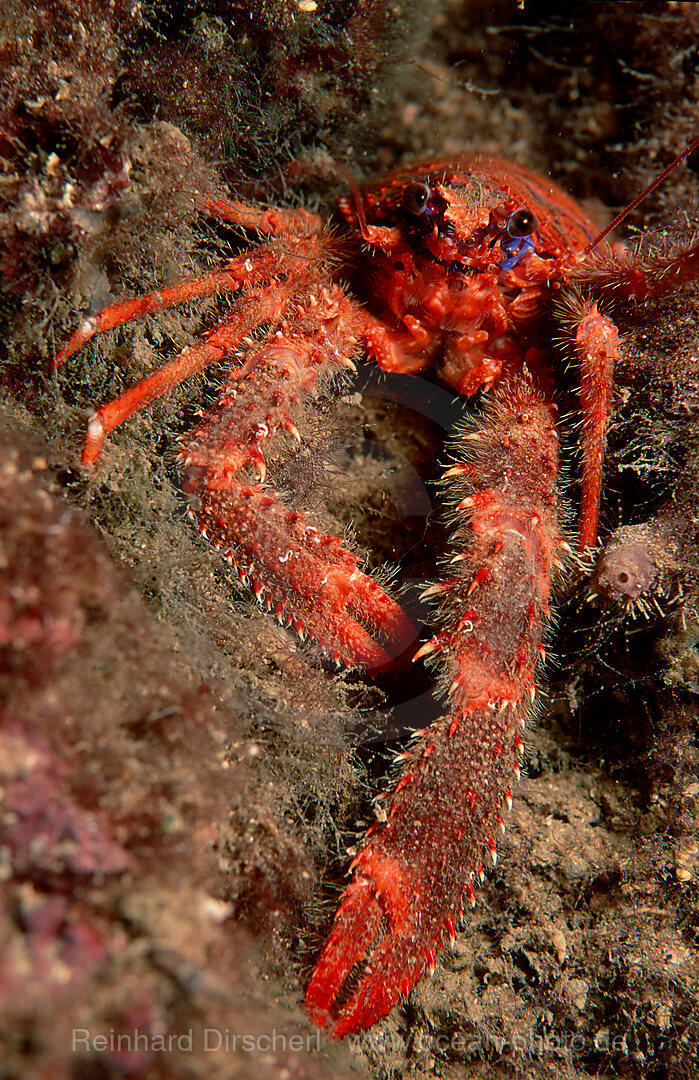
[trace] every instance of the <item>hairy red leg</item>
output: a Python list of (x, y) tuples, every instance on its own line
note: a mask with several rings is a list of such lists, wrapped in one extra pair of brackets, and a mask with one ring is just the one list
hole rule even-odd
[(249, 308), (230, 317), (224, 323), (208, 333), (204, 341), (187, 348), (171, 361), (119, 397), (99, 408), (88, 420), (88, 430), (81, 458), (83, 465), (93, 465), (97, 459), (106, 436), (128, 418), (191, 376), (230, 354), (240, 343), (242, 338), (262, 320), (278, 315), (279, 298), (265, 293), (252, 302)]
[(221, 359), (235, 347), (241, 337), (228, 326), (224, 326), (211, 333), (206, 342), (186, 349), (169, 363), (119, 397), (101, 407), (89, 418), (88, 429), (81, 457), (82, 465), (93, 465), (99, 456), (106, 436), (127, 419), (189, 377)]
[(473, 454), (469, 461), (447, 470), (447, 476), (461, 479), (467, 489), (457, 508), (464, 520), (454, 535), (458, 553), (452, 558), (453, 576), (427, 590), (439, 599), (442, 630), (416, 654), (435, 656), (448, 704), (445, 716), (422, 733), (418, 744), (404, 754), (385, 823), (373, 825), (352, 865), (354, 880), (344, 892), (331, 933), (308, 986), (305, 1003), (313, 1020), (337, 1037), (371, 1026), (413, 987), (426, 965), (432, 967), (445, 935), (452, 937), (464, 897), (475, 903), (474, 884), (496, 858), (495, 833), (504, 827), (501, 809), (511, 803), (511, 783), (518, 776), (524, 724), (535, 694), (535, 671), (543, 653), (542, 638), (558, 548), (565, 546), (559, 534), (556, 513), (557, 441), (555, 409), (524, 375), (503, 384), (491, 400), (491, 413), (483, 428), (463, 438)]
[(612, 410), (614, 364), (619, 358), (619, 335), (614, 323), (599, 312), (596, 302), (586, 301), (580, 303), (577, 312), (579, 316), (574, 345), (580, 361), (580, 397), (582, 421), (582, 462), (581, 495), (577, 543), (578, 551), (582, 553), (596, 543), (601, 489), (602, 470), (606, 439), (606, 429)]
[(221, 219), (248, 229), (253, 229), (265, 235), (306, 235), (322, 231), (324, 224), (318, 216), (302, 208), (295, 209), (278, 207), (264, 208), (218, 198), (207, 198), (204, 203), (206, 209)]
[[(193, 512), (202, 530), (235, 566), (243, 579), (252, 581), (256, 594), (280, 619), (290, 621), (301, 635), (310, 634), (329, 655), (351, 666), (382, 667), (415, 643), (416, 631), (407, 615), (381, 588), (359, 569), (358, 559), (334, 537), (321, 535), (309, 522), (307, 515), (287, 508), (277, 493), (251, 483), (243, 470), (255, 469), (263, 483), (268, 472), (262, 448), (281, 428), (300, 441), (301, 437), (291, 416), (302, 401), (352, 363), (349, 357), (356, 345), (354, 307), (337, 287), (311, 290), (305, 311), (296, 312), (296, 319), (307, 323), (303, 334), (283, 330), (249, 353), (244, 366), (233, 372), (218, 403), (208, 411), (199, 429), (183, 438), (184, 487), (200, 500)], [(371, 634), (379, 635), (384, 644), (373, 640)]]
[[(349, 666), (360, 666), (373, 671), (388, 665), (416, 641), (417, 633), (406, 613), (373, 580), (360, 571), (358, 557), (344, 548), (337, 537), (320, 534), (310, 523), (306, 514), (286, 508), (275, 492), (266, 492), (258, 486), (244, 485), (230, 477), (225, 488), (203, 492), (199, 508), (194, 513), (202, 529), (237, 570), (242, 580), (251, 584), (257, 596), (281, 622), (288, 622), (302, 637), (311, 636), (328, 656)], [(372, 633), (381, 637), (383, 644), (371, 638)]]
[[(581, 367), (581, 393), (583, 470), (577, 547), (580, 554), (596, 543), (606, 427), (612, 411), (613, 369), (619, 357), (619, 335), (614, 323), (599, 312), (596, 302), (573, 299), (567, 303), (578, 321), (575, 338), (575, 346)], [(591, 264), (575, 272), (572, 276), (582, 284), (594, 287), (596, 292), (615, 298), (624, 297), (643, 299), (662, 294), (699, 278), (699, 243), (677, 251), (640, 256), (619, 248), (609, 248), (591, 258)]]
[[(113, 305), (86, 322), (57, 354), (54, 366), (58, 366), (95, 334), (128, 322), (166, 306), (172, 306), (205, 292), (195, 292), (201, 286), (207, 288), (213, 279), (228, 279), (230, 290), (250, 286), (248, 304), (208, 334), (203, 342), (187, 348), (166, 365), (116, 399), (99, 408), (91, 418), (81, 460), (84, 465), (94, 464), (101, 450), (105, 436), (135, 413), (188, 378), (231, 353), (245, 336), (263, 321), (278, 319), (284, 306), (304, 276), (304, 261), (289, 259), (286, 252), (270, 247), (232, 261), (226, 271), (155, 293)], [(306, 258), (317, 258), (323, 249), (318, 237), (308, 237)], [(282, 277), (273, 290), (251, 288), (277, 276)]]
[(597, 294), (615, 300), (622, 298), (642, 300), (672, 292), (682, 285), (695, 281), (699, 278), (699, 243), (667, 253), (650, 251), (646, 254), (635, 254), (631, 251), (614, 249), (605, 255), (592, 259), (589, 269), (584, 267), (571, 276), (585, 286), (591, 286)]
[[(95, 335), (115, 328), (135, 320), (188, 301), (226, 292), (237, 291), (244, 285), (253, 285), (268, 281), (273, 277), (293, 270), (286, 253), (274, 245), (256, 250), (252, 255), (243, 255), (230, 260), (226, 267), (184, 283), (110, 305), (94, 316), (88, 318), (56, 355), (53, 366), (58, 367), (74, 354)], [(318, 253), (306, 251), (306, 257), (312, 257)]]

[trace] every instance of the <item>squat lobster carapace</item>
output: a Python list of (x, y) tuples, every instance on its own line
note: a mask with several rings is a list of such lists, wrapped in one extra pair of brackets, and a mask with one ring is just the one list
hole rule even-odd
[[(305, 996), (310, 1016), (337, 1036), (368, 1027), (387, 1013), (434, 961), (488, 866), (498, 858), (494, 836), (502, 830), (524, 751), (523, 733), (535, 699), (553, 580), (569, 547), (557, 515), (558, 419), (554, 398), (560, 361), (551, 341), (552, 308), (564, 306), (575, 317), (570, 341), (579, 365), (583, 457), (577, 548), (585, 552), (596, 540), (606, 430), (612, 406), (613, 370), (619, 347), (617, 328), (597, 301), (658, 295), (699, 276), (699, 244), (644, 264), (605, 240), (578, 206), (555, 185), (520, 166), (468, 154), (454, 160), (421, 163), (399, 169), (340, 204), (349, 234), (339, 242), (316, 216), (299, 210), (259, 209), (217, 199), (207, 202), (209, 212), (262, 235), (260, 244), (201, 278), (112, 306), (84, 323), (55, 360), (60, 365), (95, 334), (193, 298), (228, 292), (233, 303), (220, 322), (165, 367), (93, 414), (82, 462), (96, 462), (105, 436), (135, 412), (196, 372), (231, 355), (236, 359), (216, 401), (182, 442), (183, 489), (192, 499), (190, 515), (278, 619), (313, 637), (327, 656), (375, 671), (415, 646), (415, 628), (400, 606), (360, 568), (358, 558), (338, 538), (318, 532), (307, 513), (292, 509), (268, 481), (266, 449), (276, 437), (299, 441), (303, 403), (328, 386), (364, 352), (386, 371), (428, 375), (459, 395), (489, 392), (490, 404), (479, 427), (464, 433), (456, 463), (447, 470), (456, 522), (445, 578), (426, 590), (436, 601), (437, 632), (415, 655), (431, 657), (445, 701), (444, 713), (404, 755), (384, 821), (373, 825), (352, 864), (353, 873)], [(698, 139), (657, 179), (657, 183), (699, 144)]]

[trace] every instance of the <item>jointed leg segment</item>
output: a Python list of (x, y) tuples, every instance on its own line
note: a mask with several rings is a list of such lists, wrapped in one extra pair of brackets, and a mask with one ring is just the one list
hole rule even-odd
[[(358, 559), (334, 536), (322, 535), (307, 522), (306, 514), (289, 509), (275, 492), (263, 488), (267, 469), (262, 447), (280, 428), (302, 440), (290, 413), (316, 392), (326, 377), (351, 367), (359, 329), (356, 305), (324, 275), (324, 240), (314, 233), (305, 237), (292, 236), (231, 261), (223, 272), (110, 307), (83, 326), (56, 357), (60, 364), (95, 334), (195, 296), (208, 295), (220, 289), (240, 292), (239, 300), (227, 319), (146, 379), (96, 411), (90, 421), (82, 456), (83, 465), (96, 462), (106, 435), (132, 415), (189, 377), (235, 352), (249, 335), (258, 330), (257, 347), (248, 348), (245, 362), (232, 368), (218, 401), (208, 409), (196, 431), (184, 437), (180, 459), (184, 466), (184, 490), (197, 498), (197, 509), (191, 511), (202, 532), (209, 537), (280, 619), (289, 621), (301, 635), (310, 634), (328, 654), (350, 666), (383, 667), (415, 643), (416, 633), (410, 618), (371, 578), (361, 572)], [(251, 483), (250, 468), (258, 471), (259, 483)]]
[(575, 346), (580, 362), (580, 396), (582, 419), (582, 450), (583, 454), (580, 508), (578, 530), (578, 552), (582, 553), (596, 543), (601, 490), (601, 480), (606, 438), (606, 428), (612, 411), (613, 379), (614, 365), (619, 356), (618, 349), (619, 335), (614, 323), (599, 312), (596, 303), (588, 301), (582, 305), (575, 340)]

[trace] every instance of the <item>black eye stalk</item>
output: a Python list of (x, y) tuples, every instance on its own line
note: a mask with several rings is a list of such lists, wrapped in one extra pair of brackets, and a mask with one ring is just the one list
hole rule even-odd
[(431, 195), (431, 191), (428, 185), (416, 182), (407, 186), (403, 193), (403, 202), (406, 209), (412, 214), (420, 216), (426, 213)]

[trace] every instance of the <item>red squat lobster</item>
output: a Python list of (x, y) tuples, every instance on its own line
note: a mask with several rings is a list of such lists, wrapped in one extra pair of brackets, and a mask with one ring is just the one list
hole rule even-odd
[[(612, 404), (612, 369), (618, 353), (618, 332), (592, 296), (640, 298), (661, 294), (699, 276), (699, 244), (643, 264), (604, 239), (613, 226), (699, 144), (698, 138), (599, 237), (581, 209), (553, 183), (517, 165), (475, 155), (402, 167), (340, 204), (353, 239), (338, 244), (319, 218), (303, 210), (261, 209), (216, 199), (205, 202), (211, 214), (261, 234), (264, 240), (214, 273), (109, 307), (87, 320), (55, 358), (60, 365), (95, 334), (187, 300), (223, 292), (237, 294), (232, 309), (194, 345), (90, 418), (82, 463), (94, 464), (107, 433), (182, 380), (229, 355), (244, 358), (231, 369), (217, 401), (182, 441), (183, 487), (193, 498), (189, 513), (270, 610), (339, 661), (372, 669), (388, 664), (416, 640), (412, 623), (396, 602), (358, 568), (358, 560), (336, 537), (322, 535), (267, 484), (263, 445), (284, 431), (301, 441), (292, 416), (362, 350), (386, 371), (430, 375), (458, 394), (492, 391), (490, 408), (481, 427), (463, 435), (463, 458), (444, 474), (454, 482), (457, 521), (448, 577), (425, 591), (439, 600), (438, 631), (415, 655), (437, 659), (446, 711), (405, 754), (384, 822), (373, 824), (351, 866), (353, 875), (305, 995), (310, 1017), (337, 1037), (369, 1027), (388, 1012), (434, 962), (445, 935), (452, 939), (463, 900), (475, 904), (474, 884), (497, 857), (494, 835), (504, 829), (503, 808), (509, 808), (524, 749), (522, 734), (532, 707), (553, 578), (566, 544), (557, 521), (558, 436), (548, 312), (555, 297), (575, 316), (573, 343), (579, 366), (583, 458), (578, 543), (581, 552), (595, 543), (605, 432)], [(350, 244), (358, 295), (340, 285), (340, 255)]]

